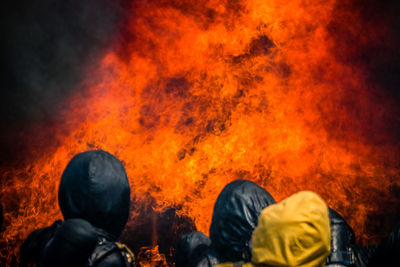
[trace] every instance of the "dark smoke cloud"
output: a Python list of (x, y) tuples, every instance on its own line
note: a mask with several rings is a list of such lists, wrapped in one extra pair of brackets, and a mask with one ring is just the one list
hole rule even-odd
[[(350, 85), (346, 88), (348, 96), (340, 105), (352, 119), (347, 121), (353, 125), (341, 124), (341, 128), (348, 128), (358, 133), (363, 142), (378, 145), (384, 145), (398, 147), (398, 140), (400, 136), (400, 51), (400, 2), (392, 0), (352, 0), (350, 1), (338, 1), (334, 12), (334, 16), (328, 28), (329, 32), (335, 41), (334, 53), (339, 61), (352, 68), (362, 72), (367, 86), (363, 89), (365, 95), (354, 94)], [(369, 101), (367, 106), (372, 108), (366, 109), (356, 103), (364, 98)], [(337, 121), (333, 121), (329, 124), (335, 127), (328, 129), (331, 133), (336, 132), (335, 125), (339, 125)]]
[[(45, 121), (49, 127), (62, 119), (60, 110), (64, 108), (66, 98), (80, 88), (79, 84), (85, 76), (85, 68), (95, 61), (110, 44), (117, 34), (118, 23), (123, 16), (123, 1), (93, 0), (78, 1), (72, 0), (59, 1), (55, 0), (41, 0), (37, 1), (6, 1), (1, 4), (1, 37), (0, 56), (1, 62), (0, 76), (1, 80), (0, 103), (0, 161), (20, 156), (23, 143), (30, 142), (37, 132), (44, 129), (35, 129), (30, 126)], [(15, 147), (18, 143), (22, 147)]]
[[(334, 12), (335, 17), (330, 26), (331, 33), (336, 39), (336, 52), (338, 59), (346, 63), (361, 67), (367, 71), (367, 76), (370, 82), (377, 85), (388, 96), (393, 97), (398, 101), (400, 101), (400, 27), (400, 2), (395, 0), (352, 0), (345, 3), (339, 1)], [(361, 19), (360, 25), (351, 25), (351, 18), (356, 16)], [(349, 22), (344, 24), (343, 21)]]

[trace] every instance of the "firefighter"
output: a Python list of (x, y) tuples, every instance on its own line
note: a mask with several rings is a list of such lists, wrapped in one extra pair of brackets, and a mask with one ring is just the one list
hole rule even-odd
[(252, 235), (252, 257), (251, 262), (222, 263), (217, 267), (245, 266), (243, 267), (262, 266), (282, 266), (323, 267), (330, 252), (331, 240), (329, 216), (328, 208), (325, 202), (315, 193), (308, 191), (302, 191), (291, 196), (278, 204), (269, 206), (263, 210), (258, 219), (258, 225)]
[[(272, 196), (264, 189), (251, 181), (245, 180), (237, 180), (226, 185), (219, 195), (215, 203), (210, 230), (210, 240), (202, 238), (195, 239), (199, 246), (207, 245), (208, 249), (202, 249), (202, 254), (197, 253), (194, 258), (187, 255), (182, 255), (178, 249), (177, 256), (181, 259), (186, 257), (185, 264), (180, 266), (200, 266), (205, 267), (214, 266), (222, 262), (231, 261), (250, 260), (250, 252), (249, 242), (251, 235), (257, 224), (257, 219), (261, 211), (266, 207), (272, 204), (276, 203)], [(196, 247), (192, 241), (189, 246)], [(186, 242), (182, 239), (181, 242)]]
[(350, 266), (354, 260), (352, 248), (350, 247), (355, 246), (355, 236), (354, 232), (351, 228), (342, 217), (342, 216), (333, 209), (329, 208), (329, 213), (331, 233), (331, 252), (327, 260), (326, 266), (333, 267), (339, 267)]
[(332, 209), (330, 207), (329, 211), (331, 234), (331, 251), (326, 264), (327, 267), (365, 267), (369, 266), (369, 262), (376, 249), (376, 245), (362, 246), (357, 245), (355, 240), (355, 236), (354, 232), (341, 215)]
[(192, 232), (181, 237), (177, 246), (176, 253), (175, 263), (175, 267), (181, 267), (192, 266), (192, 262), (194, 262), (202, 256), (209, 247), (211, 245), (211, 241), (208, 236), (200, 232)]
[(389, 267), (396, 267), (400, 266), (399, 254), (400, 252), (400, 223), (398, 223), (392, 230), (387, 237), (383, 239), (383, 240), (379, 245), (375, 246), (371, 249), (367, 250), (364, 254), (368, 260), (368, 264), (365, 266), (374, 267), (378, 267), (382, 266)]
[(30, 234), (21, 247), (21, 257), (20, 262), (21, 266), (134, 266), (134, 257), (131, 251), (124, 245), (116, 242), (128, 219), (130, 199), (130, 188), (125, 170), (121, 162), (115, 157), (109, 153), (101, 150), (94, 150), (76, 154), (68, 164), (62, 175), (58, 195), (59, 205), (65, 221), (57, 221), (48, 227), (34, 231)]

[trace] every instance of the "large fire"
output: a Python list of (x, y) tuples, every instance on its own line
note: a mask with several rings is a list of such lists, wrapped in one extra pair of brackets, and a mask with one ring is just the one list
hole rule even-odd
[[(317, 192), (335, 209), (343, 215), (354, 229), (361, 243), (375, 242), (390, 228), (398, 201), (394, 193), (399, 191), (399, 146), (394, 140), (390, 122), (397, 119), (398, 110), (395, 101), (377, 93), (380, 89), (370, 82), (362, 65), (346, 60), (353, 51), (352, 44), (340, 42), (337, 31), (345, 28), (351, 36), (360, 31), (360, 43), (374, 42), (385, 29), (372, 28), (363, 32), (362, 18), (355, 9), (344, 12), (335, 0), (300, 0), (292, 1), (272, 0), (214, 1), (136, 1), (131, 6), (131, 16), (120, 23), (123, 31), (104, 55), (88, 69), (83, 91), (68, 98), (69, 111), (62, 114), (64, 119), (54, 134), (54, 140), (32, 145), (31, 156), (22, 163), (1, 168), (2, 182), (0, 199), (5, 211), (5, 225), (0, 237), (2, 262), (15, 263), (21, 243), (31, 231), (62, 218), (57, 202), (57, 190), (62, 171), (75, 154), (90, 149), (105, 149), (122, 160), (127, 170), (135, 202), (143, 208), (133, 205), (130, 220), (122, 238), (135, 241), (129, 230), (135, 228), (146, 205), (157, 214), (172, 208), (177, 214), (191, 219), (198, 230), (208, 234), (213, 205), (219, 193), (228, 182), (240, 178), (253, 180), (267, 189), (278, 201), (299, 190), (308, 189)], [(165, 263), (165, 258), (157, 254), (157, 235), (146, 254), (153, 252)], [(382, 230), (370, 220), (381, 220), (389, 216)], [(46, 131), (46, 123), (41, 126)]]

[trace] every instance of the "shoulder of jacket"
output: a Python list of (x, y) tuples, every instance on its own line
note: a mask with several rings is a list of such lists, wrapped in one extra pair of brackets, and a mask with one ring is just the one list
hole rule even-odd
[(29, 263), (36, 262), (37, 263), (40, 259), (40, 254), (42, 253), (45, 246), (50, 241), (54, 234), (57, 228), (62, 224), (62, 220), (57, 220), (51, 225), (47, 227), (35, 230), (36, 231), (31, 232), (20, 247), (20, 256), (21, 266)]

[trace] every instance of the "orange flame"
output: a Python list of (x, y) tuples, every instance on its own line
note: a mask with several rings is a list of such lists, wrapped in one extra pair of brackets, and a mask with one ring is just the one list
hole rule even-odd
[(155, 246), (154, 248), (143, 247), (139, 252), (137, 257), (138, 265), (138, 266), (143, 267), (168, 266), (166, 260), (165, 256), (161, 254), (159, 254), (158, 247), (159, 246)]
[[(369, 215), (379, 213), (381, 206), (398, 200), (386, 192), (399, 186), (399, 153), (397, 144), (392, 142), (390, 128), (383, 120), (399, 111), (391, 99), (375, 97), (373, 84), (369, 84), (364, 70), (341, 60), (334, 50), (338, 41), (331, 35), (336, 10), (336, 0), (291, 0), (212, 1), (138, 1), (132, 7), (132, 15), (124, 24), (125, 31), (99, 62), (88, 71), (85, 92), (69, 98), (70, 111), (64, 115), (66, 124), (54, 136), (58, 144), (56, 148), (47, 148), (46, 143), (42, 144), (43, 149), (22, 165), (1, 169), (5, 182), (1, 189), (1, 200), (5, 205), (6, 227), (1, 236), (1, 257), (10, 263), (17, 254), (20, 243), (32, 230), (49, 225), (54, 219), (61, 218), (57, 203), (57, 190), (62, 171), (68, 162), (76, 153), (91, 149), (101, 148), (115, 155), (124, 162), (135, 198), (144, 200), (149, 196), (155, 199), (153, 209), (160, 211), (167, 207), (181, 207), (179, 213), (192, 218), (200, 231), (208, 233), (214, 203), (221, 189), (230, 181), (240, 178), (250, 179), (265, 187), (276, 199), (280, 200), (299, 190), (308, 189), (321, 194), (330, 205), (344, 215), (362, 242), (376, 241), (379, 236), (367, 231)], [(358, 29), (361, 20), (353, 9), (353, 21), (347, 26), (350, 31)], [(133, 209), (129, 224), (139, 216)], [(365, 36), (365, 42), (371, 39)]]

